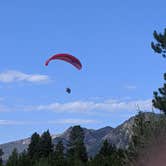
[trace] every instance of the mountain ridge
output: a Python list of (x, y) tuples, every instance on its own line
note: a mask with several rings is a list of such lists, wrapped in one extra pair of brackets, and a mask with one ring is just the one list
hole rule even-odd
[[(108, 140), (111, 144), (113, 144), (118, 148), (126, 149), (127, 148), (132, 135), (132, 126), (134, 122), (135, 116), (133, 116), (128, 119), (121, 124), (114, 128), (108, 126), (95, 130), (96, 129), (91, 129), (83, 128), (85, 137), (84, 140), (85, 145), (89, 156), (94, 156), (100, 149), (104, 140)], [(3, 160), (7, 160), (15, 147), (18, 151), (18, 153), (20, 153), (27, 149), (30, 142), (30, 138), (31, 137), (27, 138), (10, 142), (2, 144), (0, 144), (0, 149), (1, 147), (4, 153), (3, 158)], [(65, 148), (67, 148), (67, 145), (69, 141), (69, 136), (72, 129), (72, 127), (70, 127), (61, 134), (56, 134), (52, 135), (52, 141), (55, 146), (58, 142), (58, 141), (62, 140), (63, 143)], [(147, 112), (146, 114), (148, 118), (149, 116), (150, 115), (154, 113)]]

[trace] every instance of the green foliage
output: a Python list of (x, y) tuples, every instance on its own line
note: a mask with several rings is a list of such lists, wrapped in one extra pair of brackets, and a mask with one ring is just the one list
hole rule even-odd
[[(154, 94), (154, 99), (152, 101), (154, 107), (159, 109), (160, 110), (165, 114), (166, 114), (166, 83), (164, 83), (163, 87), (158, 89), (159, 92), (156, 92), (156, 91), (152, 94)], [(166, 82), (166, 72), (164, 75), (164, 79)]]
[(29, 156), (27, 154), (25, 150), (24, 152), (19, 155), (18, 164), (18, 166), (28, 166), (32, 165), (32, 163)]
[[(165, 29), (163, 34), (161, 33), (157, 33), (155, 30), (153, 34), (155, 41), (156, 39), (156, 44), (153, 43), (155, 42), (151, 42), (151, 46), (154, 51), (159, 54), (162, 54), (163, 57), (166, 58), (166, 29)], [(158, 93), (157, 91), (153, 92), (154, 98), (152, 101), (154, 107), (160, 110), (165, 114), (166, 114), (166, 84), (165, 82), (163, 87), (158, 89)], [(166, 72), (164, 75), (164, 79), (166, 82)]]
[(125, 150), (119, 149), (117, 149), (114, 145), (110, 144), (109, 144), (107, 140), (105, 140), (102, 147), (101, 148), (99, 152), (94, 158), (94, 159), (90, 160), (88, 165), (91, 166), (124, 166), (125, 164), (126, 159), (124, 158), (126, 158), (126, 154)]
[[(42, 134), (40, 138), (40, 135), (36, 133), (34, 133), (31, 137), (31, 142), (29, 145), (27, 152), (25, 151), (19, 155), (18, 154), (16, 148), (12, 153), (12, 154), (9, 158), (7, 162), (6, 166), (53, 166), (52, 158), (53, 148), (52, 139), (50, 134), (48, 130)], [(62, 164), (61, 166), (63, 166)]]
[(138, 149), (144, 146), (144, 137), (143, 133), (144, 135), (145, 125), (145, 114), (140, 111), (136, 117), (135, 116), (132, 132), (133, 132), (131, 142), (129, 148), (130, 152), (132, 152), (132, 154), (137, 154)]
[(40, 135), (35, 132), (31, 137), (31, 143), (29, 145), (28, 150), (28, 154), (31, 159), (38, 159), (39, 157), (39, 149)]
[(70, 145), (73, 146), (79, 143), (83, 142), (84, 138), (84, 133), (83, 129), (79, 126), (74, 126), (71, 131), (70, 136), (69, 140), (70, 138)]
[(87, 162), (88, 158), (85, 145), (84, 144), (84, 133), (83, 129), (79, 126), (74, 126), (72, 129), (72, 130), (70, 134), (70, 142), (68, 146), (67, 157), (68, 163), (69, 163), (74, 166), (81, 165), (82, 165), (82, 164)]
[(0, 149), (0, 166), (4, 165), (3, 164), (3, 162), (2, 158), (3, 154), (4, 154), (2, 149)]
[(62, 158), (63, 160), (64, 153), (64, 149), (63, 142), (61, 141), (59, 141), (55, 148), (54, 155), (58, 158)]
[(63, 143), (62, 141), (59, 141), (55, 148), (55, 150), (53, 154), (53, 164), (57, 166), (63, 166), (67, 164), (65, 164), (66, 162), (65, 157), (63, 156), (65, 156), (64, 152), (64, 148)]
[(110, 155), (110, 154), (115, 152), (116, 151), (116, 147), (114, 145), (110, 144), (109, 144), (107, 140), (105, 140), (102, 147), (101, 148), (98, 155), (102, 156), (100, 157), (105, 157)]
[(128, 153), (128, 161), (134, 165), (136, 165), (136, 164), (140, 157), (143, 161), (143, 159), (150, 158), (150, 153), (149, 149), (151, 149), (160, 145), (166, 140), (166, 116), (161, 114), (159, 115), (151, 113), (147, 114), (148, 113), (139, 112), (134, 121), (133, 128), (133, 133), (131, 141), (129, 146)]
[(42, 134), (40, 139), (38, 148), (39, 152), (39, 157), (42, 158), (46, 158), (50, 156), (53, 151), (53, 147), (51, 135), (50, 134), (48, 129), (47, 131)]
[(145, 133), (144, 134), (145, 126), (145, 114), (140, 111), (136, 117), (135, 117), (132, 129), (133, 134), (132, 132), (132, 134), (131, 141), (129, 145), (128, 152), (128, 163), (134, 163), (136, 160), (138, 156), (140, 151), (144, 146), (145, 145), (144, 142), (145, 141), (143, 133), (144, 135)]
[(53, 151), (53, 147), (51, 135), (50, 134), (48, 129), (47, 131), (42, 134), (40, 138), (40, 135), (36, 133), (34, 133), (31, 137), (31, 143), (29, 144), (28, 151), (28, 156), (33, 160), (39, 160), (41, 158), (45, 158), (49, 157), (52, 153)]
[(165, 59), (166, 55), (166, 29), (165, 29), (163, 34), (161, 33), (157, 33), (155, 30), (153, 34), (155, 40), (156, 40), (157, 43), (151, 42), (151, 46), (153, 50), (157, 53), (162, 54), (162, 55)]
[(6, 166), (18, 166), (19, 160), (19, 156), (17, 150), (18, 149), (14, 149), (6, 164)]
[(33, 166), (51, 166), (51, 164), (50, 164), (48, 159), (46, 158), (42, 158), (40, 159), (33, 164)]

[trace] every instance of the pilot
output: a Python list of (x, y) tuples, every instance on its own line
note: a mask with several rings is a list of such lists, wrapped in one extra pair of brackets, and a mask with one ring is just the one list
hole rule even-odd
[(70, 88), (66, 88), (66, 91), (69, 95), (71, 93), (71, 89)]

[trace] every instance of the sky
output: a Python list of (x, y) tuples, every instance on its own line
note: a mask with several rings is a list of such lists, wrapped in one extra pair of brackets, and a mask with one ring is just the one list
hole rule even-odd
[[(64, 132), (69, 126), (80, 125), (87, 128), (96, 129), (107, 126), (116, 127), (129, 118), (137, 113), (139, 109), (146, 111), (152, 111), (151, 101), (153, 97), (153, 92), (162, 86), (166, 62), (162, 57), (155, 54), (150, 45), (153, 40), (153, 31), (163, 32), (166, 26), (166, 22), (164, 22), (166, 1), (162, 0), (149, 0), (145, 1), (121, 0), (112, 1), (108, 0), (86, 0), (82, 1), (74, 0), (50, 0), (46, 1), (42, 0), (30, 0), (26, 1), (18, 0), (6, 0), (0, 2), (0, 55), (1, 59), (0, 72), (0, 143), (8, 142), (31, 136), (35, 132), (41, 133), (49, 129), (52, 135)], [(43, 65), (48, 58), (57, 53), (69, 53), (79, 58), (83, 66), (81, 71), (76, 70), (73, 66), (62, 61), (56, 61), (52, 62), (46, 67)], [(70, 95), (65, 92), (65, 87), (69, 87), (73, 90)]]

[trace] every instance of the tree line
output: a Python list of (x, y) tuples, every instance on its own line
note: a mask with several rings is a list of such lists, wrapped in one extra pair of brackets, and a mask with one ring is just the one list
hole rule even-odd
[[(1, 157), (0, 166), (137, 166), (137, 165), (141, 158), (142, 162), (151, 156), (149, 151), (146, 151), (151, 147), (155, 147), (159, 145), (164, 144), (166, 139), (166, 116), (161, 114), (157, 116), (153, 113), (149, 114), (140, 111), (136, 116), (134, 120), (132, 131), (132, 136), (129, 143), (128, 147), (125, 149), (118, 149), (117, 147), (106, 140), (103, 143), (99, 151), (96, 155), (92, 157), (88, 155), (84, 141), (84, 133), (83, 129), (79, 126), (74, 126), (71, 131), (69, 138), (69, 142), (65, 148), (62, 140), (58, 140), (60, 141), (55, 145), (53, 145), (51, 136), (49, 131), (44, 132), (41, 136), (37, 133), (34, 133), (31, 137), (31, 141), (29, 145), (27, 150), (19, 154), (15, 148), (7, 161), (4, 164)], [(4, 155), (3, 154), (2, 150), (0, 150), (0, 156)]]
[(124, 151), (120, 149), (118, 149), (113, 145), (108, 143), (107, 139), (103, 143), (103, 145), (97, 155), (93, 157), (88, 156), (86, 148), (84, 142), (84, 132), (82, 127), (78, 126), (73, 126), (71, 132), (70, 131), (69, 142), (66, 148), (65, 148), (62, 140), (58, 140), (60, 141), (55, 145), (53, 145), (51, 136), (48, 130), (41, 135), (41, 137), (38, 133), (34, 133), (31, 137), (31, 141), (28, 147), (28, 149), (20, 154), (18, 154), (17, 149), (14, 149), (12, 153), (4, 165), (1, 161), (0, 165), (11, 166), (104, 166), (112, 164), (110, 165), (122, 166), (124, 162), (123, 159), (125, 158)]

